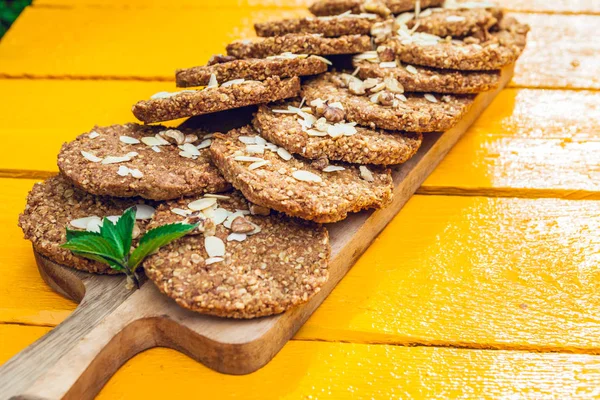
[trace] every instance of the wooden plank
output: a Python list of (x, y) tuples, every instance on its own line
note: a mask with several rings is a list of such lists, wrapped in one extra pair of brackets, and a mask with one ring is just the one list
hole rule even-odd
[(597, 37), (597, 28), (600, 24), (600, 15), (572, 15), (514, 14), (515, 17), (531, 26), (526, 49), (518, 62), (512, 85), (522, 87), (567, 88), (584, 89), (600, 89), (600, 76), (597, 72), (600, 68), (600, 41), (591, 39)]
[[(248, 374), (264, 366), (284, 345), (323, 301), (374, 239), (397, 213), (438, 163), (499, 92), (502, 88), (476, 96), (471, 108), (456, 126), (441, 134), (428, 135), (418, 153), (407, 162), (393, 171), (394, 196), (389, 206), (374, 212), (357, 213), (338, 223), (328, 225), (331, 244), (331, 257), (329, 261), (329, 278), (318, 293), (307, 302), (284, 313), (270, 317), (251, 320), (220, 319), (191, 312), (180, 307), (173, 301), (161, 294), (153, 284), (146, 284), (133, 294), (123, 285), (117, 286), (120, 277), (96, 276), (73, 272), (38, 255), (36, 259), (41, 273), (52, 287), (83, 300), (73, 315), (49, 334), (7, 362), (0, 369), (0, 392), (10, 396), (61, 398), (66, 396), (81, 399), (92, 398), (122, 363), (143, 350), (158, 346), (169, 347), (181, 350), (213, 369), (230, 374)], [(509, 68), (502, 72), (501, 87), (510, 80), (513, 71)]]
[[(600, 364), (597, 356), (551, 353), (535, 353), (379, 345), (293, 341), (285, 346), (269, 365), (253, 374), (244, 376), (233, 376), (216, 373), (177, 351), (166, 349), (153, 349), (140, 354), (126, 363), (114, 376), (100, 393), (97, 399), (156, 398), (189, 398), (191, 394), (200, 392), (208, 398), (243, 398), (248, 400), (271, 398), (345, 398), (349, 393), (362, 398), (446, 398), (450, 397), (489, 398), (546, 398), (567, 398), (594, 397), (598, 395), (596, 382), (600, 377)], [(0, 363), (46, 332), (48, 328), (0, 324)], [(286, 379), (280, 379), (284, 370)]]
[[(210, 8), (194, 11), (172, 8), (121, 9), (117, 12), (110, 8), (96, 8), (78, 7), (73, 9), (50, 8), (28, 8), (4, 38), (0, 47), (0, 76), (17, 77), (91, 77), (172, 80), (174, 69), (204, 63), (212, 54), (222, 52), (225, 45), (233, 39), (253, 35), (252, 23), (256, 21), (306, 14), (307, 10), (235, 8), (224, 10)], [(600, 80), (597, 71), (600, 65), (600, 42), (592, 40), (600, 23), (600, 16), (586, 15), (550, 15), (516, 14), (517, 17), (530, 24), (532, 28), (527, 49), (518, 63), (513, 84), (520, 87), (585, 88), (600, 89)], [(111, 30), (106, 29), (106, 20), (111, 20)], [(77, 32), (77, 40), (73, 40), (72, 32)], [(46, 54), (41, 61), (39, 54)], [(200, 16), (203, 23), (197, 23)]]
[(411, 200), (365, 253), (331, 295), (297, 334), (298, 339), (461, 346), (491, 348), (600, 353), (600, 323), (597, 317), (600, 285), (600, 202), (551, 199), (518, 199), (440, 196), (417, 196)]
[(253, 374), (244, 376), (232, 376), (216, 374), (185, 356), (168, 349), (155, 349), (141, 354), (130, 361), (112, 378), (98, 397), (99, 400), (144, 396), (152, 398), (188, 398), (193, 393), (201, 392), (203, 397), (210, 398), (276, 399), (367, 398), (375, 399), (492, 398), (570, 398), (594, 398), (600, 395), (597, 382), (600, 377), (600, 363), (597, 356), (565, 354), (546, 354), (437, 348), (293, 341), (289, 343), (269, 365)]
[(63, 321), (72, 311), (75, 307), (74, 303), (53, 292), (43, 281), (38, 273), (29, 242), (22, 239), (23, 235), (17, 224), (18, 214), (24, 209), (27, 193), (35, 181), (25, 180), (0, 179), (2, 186), (0, 193), (0, 241), (3, 245), (0, 254), (0, 265), (2, 265), (2, 274), (0, 274), (0, 321), (5, 322), (53, 326)]
[[(222, 0), (218, 2), (200, 2), (192, 0), (178, 0), (174, 1), (156, 0), (129, 0), (125, 2), (117, 0), (34, 0), (34, 5), (43, 6), (66, 7), (88, 6), (97, 7), (115, 7), (134, 8), (159, 7), (206, 8), (245, 7), (268, 8), (272, 7), (285, 8), (293, 8), (306, 7), (314, 2), (314, 0)], [(529, 12), (560, 13), (570, 13), (577, 14), (581, 13), (600, 14), (600, 4), (594, 0), (530, 0), (526, 1), (520, 0), (503, 0), (498, 2), (505, 8), (512, 11)]]
[[(554, 197), (600, 199), (600, 181), (599, 177), (600, 152), (592, 150), (598, 148), (600, 139), (600, 93), (593, 91), (511, 89), (503, 91), (426, 181), (419, 193), (500, 195), (528, 197)], [(63, 142), (73, 139), (77, 134), (87, 131), (96, 124), (103, 125), (132, 121), (131, 106), (134, 102), (162, 90), (174, 90), (172, 83), (128, 81), (59, 80), (0, 80), (0, 92), (5, 94), (0, 100), (0, 105), (5, 112), (0, 131), (0, 136), (5, 144), (0, 150), (0, 177), (44, 177), (57, 171), (56, 156)], [(28, 138), (28, 158), (13, 150), (22, 147), (23, 138)], [(36, 109), (35, 118), (31, 118), (31, 103), (45, 105)], [(44, 102), (48, 93), (53, 93), (54, 101)]]

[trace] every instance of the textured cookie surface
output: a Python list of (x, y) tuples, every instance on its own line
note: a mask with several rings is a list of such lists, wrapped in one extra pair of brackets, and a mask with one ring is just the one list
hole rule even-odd
[(309, 81), (303, 86), (302, 93), (308, 103), (318, 99), (336, 101), (341, 103), (345, 111), (346, 119), (364, 126), (393, 130), (403, 130), (413, 132), (425, 132), (444, 131), (455, 125), (468, 110), (473, 101), (474, 96), (468, 95), (457, 96), (453, 95), (435, 96), (429, 93), (423, 95), (415, 94), (404, 95), (393, 85), (384, 83), (385, 87), (381, 92), (389, 92), (389, 88), (393, 88), (394, 97), (390, 105), (383, 104), (381, 95), (373, 92), (378, 86), (347, 74), (331, 73), (325, 73)]
[(92, 194), (125, 197), (141, 196), (148, 199), (161, 200), (206, 193), (212, 193), (226, 190), (230, 187), (210, 160), (209, 150), (210, 142), (206, 132), (190, 129), (171, 129), (161, 126), (144, 126), (136, 124), (128, 124), (103, 127), (95, 127), (91, 132), (80, 135), (73, 141), (63, 145), (58, 157), (58, 165), (62, 174), (76, 186)]
[(298, 77), (284, 79), (274, 76), (262, 81), (247, 81), (214, 87), (207, 87), (201, 90), (186, 90), (174, 93), (161, 92), (156, 94), (149, 100), (140, 101), (133, 106), (133, 114), (140, 120), (146, 123), (158, 122), (199, 115), (256, 104), (265, 103), (296, 96), (299, 90), (300, 82)]
[(272, 144), (265, 146), (274, 150), (265, 150), (262, 154), (257, 152), (256, 143), (264, 142), (251, 127), (245, 127), (238, 130), (231, 131), (226, 135), (216, 134), (211, 149), (213, 160), (225, 177), (252, 202), (297, 217), (318, 222), (334, 222), (344, 219), (349, 212), (355, 212), (369, 208), (381, 208), (390, 202), (393, 188), (390, 170), (377, 171), (366, 168), (347, 165), (341, 166), (342, 170), (325, 172), (329, 170), (298, 157), (290, 157)]
[[(325, 158), (359, 164), (372, 164), (387, 165), (403, 163), (412, 157), (421, 145), (422, 135), (372, 129), (345, 123), (342, 109), (328, 110), (327, 105), (323, 104), (318, 107), (307, 107), (302, 110), (295, 108), (299, 104), (287, 102), (285, 103), (260, 106), (253, 121), (254, 126), (264, 138), (284, 148), (290, 152), (311, 159)], [(322, 116), (331, 114), (339, 113), (342, 119), (335, 118), (336, 123), (329, 122)], [(288, 110), (289, 105), (297, 113), (279, 113), (272, 110)], [(337, 132), (341, 130), (346, 132)]]
[(414, 17), (406, 22), (408, 29), (413, 29), (417, 32), (426, 32), (444, 38), (448, 36), (457, 37), (462, 37), (470, 35), (479, 35), (496, 25), (503, 15), (502, 9), (497, 8), (474, 8), (470, 9), (431, 9), (423, 11), (416, 20)]
[(356, 14), (366, 12), (371, 12), (386, 16), (392, 13), (396, 14), (416, 9), (415, 7), (418, 1), (421, 8), (439, 6), (443, 4), (444, 0), (381, 0), (377, 1), (369, 0), (317, 0), (308, 8), (312, 13), (318, 16), (337, 15), (349, 11)]
[[(144, 214), (153, 211), (152, 204), (139, 199), (120, 199), (94, 196), (86, 193), (76, 188), (59, 175), (40, 183), (36, 183), (28, 196), (25, 210), (19, 217), (19, 225), (23, 230), (25, 238), (31, 241), (36, 251), (58, 264), (93, 273), (112, 274), (118, 273), (107, 265), (73, 255), (69, 250), (60, 247), (66, 240), (66, 228), (77, 229), (81, 224), (87, 222), (83, 218), (89, 219), (89, 223), (98, 223), (101, 217), (120, 216), (128, 208), (137, 204), (145, 204)], [(134, 237), (144, 233), (149, 219), (140, 219), (136, 221), (137, 229), (134, 229)], [(138, 217), (144, 216), (142, 212), (138, 211)], [(73, 226), (78, 221), (77, 227)]]
[(369, 36), (363, 35), (349, 35), (333, 38), (327, 38), (317, 34), (287, 34), (281, 36), (265, 38), (261, 40), (255, 41), (244, 40), (233, 42), (227, 46), (227, 51), (228, 55), (238, 58), (262, 58), (287, 52), (298, 54), (331, 55), (340, 54), (353, 54), (363, 52), (371, 49), (371, 40)]
[(327, 61), (317, 56), (295, 55), (291, 53), (268, 57), (267, 59), (251, 59), (233, 60), (215, 64), (190, 68), (186, 69), (181, 69), (176, 72), (176, 81), (178, 87), (183, 87), (204, 86), (208, 84), (213, 73), (218, 82), (221, 83), (235, 79), (257, 80), (262, 81), (273, 76), (278, 76), (281, 78), (318, 74), (326, 71), (328, 66)]
[(267, 22), (255, 23), (255, 30), (258, 36), (265, 37), (278, 36), (293, 33), (312, 33), (321, 34), (326, 37), (337, 37), (347, 35), (368, 35), (372, 24), (379, 19), (376, 14), (349, 14), (351, 15), (324, 17), (310, 17), (294, 19), (287, 19)]
[(500, 79), (500, 71), (470, 71), (448, 70), (425, 67), (395, 62), (395, 55), (392, 54), (392, 62), (395, 66), (390, 67), (389, 61), (381, 66), (381, 59), (375, 51), (358, 55), (352, 64), (359, 69), (357, 76), (364, 80), (370, 78), (383, 79), (388, 76), (392, 76), (399, 81), (407, 92), (444, 93), (465, 94), (478, 93), (494, 89), (498, 86)]
[(416, 33), (408, 37), (400, 38), (393, 38), (385, 42), (387, 46), (392, 48), (397, 55), (399, 60), (411, 64), (447, 69), (470, 70), (496, 70), (515, 62), (522, 52), (526, 43), (526, 36), (529, 29), (527, 25), (519, 24), (514, 18), (504, 17), (498, 25), (498, 30), (490, 32), (484, 39), (474, 36), (469, 36), (461, 40), (443, 40), (437, 36), (424, 33)]
[[(213, 227), (209, 233), (190, 235), (173, 242), (162, 248), (154, 255), (145, 260), (144, 265), (147, 275), (157, 286), (159, 290), (175, 300), (179, 305), (197, 312), (224, 317), (241, 318), (252, 318), (280, 313), (292, 307), (307, 301), (318, 292), (328, 277), (329, 240), (326, 229), (320, 225), (292, 218), (273, 212), (268, 215), (250, 215), (248, 203), (238, 191), (225, 193), (229, 198), (220, 198), (209, 208), (199, 211), (194, 207), (193, 215), (181, 216), (192, 212), (189, 199), (168, 202), (159, 207), (151, 226), (183, 221), (212, 219)], [(232, 231), (247, 230), (252, 229), (251, 233), (236, 233)], [(215, 252), (223, 256), (214, 256)]]

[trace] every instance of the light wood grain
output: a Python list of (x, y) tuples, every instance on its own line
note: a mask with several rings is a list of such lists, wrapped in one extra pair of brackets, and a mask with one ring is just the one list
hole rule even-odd
[[(0, 47), (0, 76), (21, 77), (93, 77), (173, 80), (174, 69), (203, 64), (212, 54), (223, 52), (225, 44), (236, 38), (253, 36), (252, 22), (256, 21), (302, 15), (306, 15), (306, 9), (259, 9), (236, 7), (224, 12), (220, 9), (142, 8), (138, 9), (126, 8), (115, 12), (111, 8), (78, 7), (74, 8), (31, 8), (26, 10), (4, 38)], [(517, 65), (514, 84), (521, 87), (580, 88), (599, 89), (600, 81), (597, 72), (600, 65), (600, 42), (592, 39), (596, 34), (596, 27), (600, 25), (600, 16), (591, 15), (529, 14), (514, 14), (517, 18), (532, 25), (527, 48)], [(110, 29), (106, 29), (106, 20), (111, 20)], [(43, 52), (46, 56), (41, 61), (38, 55)], [(74, 41), (70, 32), (78, 32)], [(580, 66), (574, 67), (571, 62), (578, 62)], [(203, 23), (197, 23), (199, 17)]]
[[(500, 89), (478, 95), (470, 110), (456, 126), (444, 133), (427, 135), (419, 152), (404, 165), (393, 168), (394, 196), (391, 204), (379, 211), (358, 213), (339, 223), (328, 226), (331, 239), (332, 252), (329, 264), (330, 277), (319, 293), (307, 303), (279, 315), (262, 319), (239, 321), (202, 316), (179, 307), (171, 300), (161, 295), (153, 285), (147, 284), (132, 294), (117, 284), (119, 277), (92, 276), (65, 269), (38, 255), (37, 263), (46, 281), (53, 287), (75, 299), (84, 299), (72, 316), (54, 330), (0, 367), (0, 393), (7, 397), (18, 395), (22, 399), (57, 398), (92, 398), (110, 377), (126, 360), (145, 349), (157, 346), (171, 347), (182, 351), (217, 371), (233, 374), (244, 374), (252, 372), (265, 365), (296, 332), (333, 289), (367, 247), (412, 195), (426, 177), (499, 92)], [(512, 68), (503, 71), (502, 87), (511, 79)]]

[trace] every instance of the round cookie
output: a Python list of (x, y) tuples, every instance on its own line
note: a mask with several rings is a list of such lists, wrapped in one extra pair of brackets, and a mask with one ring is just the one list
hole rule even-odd
[[(202, 235), (189, 235), (167, 245), (144, 261), (145, 273), (157, 286), (161, 292), (172, 298), (181, 306), (200, 313), (233, 318), (253, 318), (281, 313), (292, 307), (306, 302), (319, 291), (328, 278), (328, 260), (330, 252), (328, 233), (323, 226), (289, 217), (273, 212), (268, 215), (253, 215), (248, 212), (250, 205), (238, 191), (226, 193), (229, 198), (219, 198), (212, 207), (188, 216), (184, 215), (199, 208), (190, 204), (190, 199), (169, 202), (158, 207), (152, 226), (187, 220), (202, 220), (208, 215), (215, 224), (206, 238), (207, 231)], [(234, 231), (247, 231), (252, 228), (251, 234), (234, 233)], [(213, 254), (223, 254), (219, 258)]]
[(366, 12), (376, 13), (383, 16), (387, 16), (391, 14), (396, 14), (415, 9), (417, 2), (419, 2), (421, 8), (440, 6), (444, 3), (444, 0), (317, 0), (308, 8), (314, 15), (319, 16), (338, 15), (349, 11), (355, 14)]
[(385, 45), (393, 50), (399, 60), (406, 63), (444, 69), (473, 70), (497, 70), (516, 61), (525, 47), (527, 34), (529, 26), (518, 23), (513, 17), (505, 17), (500, 21), (495, 30), (486, 35), (482, 38), (474, 36), (468, 36), (461, 40), (446, 40), (434, 35), (419, 32), (403, 37), (393, 38), (386, 41)]
[(237, 58), (263, 58), (287, 52), (298, 54), (328, 55), (345, 54), (353, 54), (371, 50), (371, 40), (369, 36), (363, 35), (349, 35), (333, 38), (327, 38), (317, 34), (287, 34), (281, 36), (264, 38), (258, 41), (242, 40), (236, 41), (227, 45), (227, 54)]
[(348, 213), (370, 208), (381, 208), (391, 201), (393, 186), (390, 170), (371, 170), (365, 166), (340, 165), (328, 166), (322, 161), (312, 162), (296, 157), (259, 137), (251, 127), (244, 127), (230, 132), (226, 135), (216, 134), (211, 149), (214, 162), (225, 177), (252, 202), (297, 217), (323, 223), (334, 222), (344, 219)]
[(254, 24), (256, 34), (261, 37), (266, 37), (279, 36), (294, 33), (311, 33), (320, 34), (326, 37), (337, 37), (347, 35), (368, 35), (373, 24), (380, 18), (375, 14), (365, 13), (363, 14), (350, 14), (337, 16), (317, 17), (310, 17), (263, 22)]
[(122, 199), (94, 196), (74, 187), (59, 174), (33, 186), (28, 196), (25, 210), (19, 217), (19, 225), (24, 233), (24, 237), (32, 242), (34, 250), (58, 264), (84, 271), (103, 274), (116, 274), (120, 272), (110, 268), (108, 265), (76, 256), (71, 251), (61, 247), (66, 241), (66, 228), (77, 229), (86, 226), (90, 229), (97, 227), (101, 217), (120, 216), (128, 208), (135, 205), (140, 205), (137, 215), (139, 219), (135, 222), (139, 230), (134, 230), (134, 237), (138, 237), (146, 231), (149, 218), (154, 211), (153, 203), (144, 201), (140, 199)]
[(209, 84), (212, 74), (218, 82), (224, 82), (236, 79), (257, 80), (261, 81), (273, 76), (284, 78), (318, 74), (327, 71), (329, 61), (315, 55), (296, 55), (287, 53), (268, 57), (264, 59), (246, 59), (238, 60), (228, 56), (214, 56), (208, 65), (176, 70), (176, 83), (178, 87), (185, 87), (204, 86)]
[[(345, 112), (346, 119), (364, 126), (381, 128), (381, 129), (416, 132), (435, 132), (446, 131), (457, 123), (468, 110), (472, 103), (474, 97), (469, 95), (458, 96), (452, 95), (444, 95), (439, 98), (429, 93), (423, 95), (417, 94), (402, 95), (403, 90), (393, 78), (381, 83), (363, 81), (349, 74), (331, 73), (326, 73), (308, 81), (303, 85), (302, 94), (309, 103), (317, 99), (340, 102)], [(389, 93), (394, 96), (390, 105), (386, 96), (377, 93)]]
[(219, 86), (209, 86), (200, 90), (185, 90), (173, 93), (163, 92), (157, 93), (148, 100), (140, 101), (133, 106), (133, 114), (140, 120), (146, 123), (160, 122), (210, 113), (229, 109), (270, 102), (296, 96), (300, 87), (300, 81), (298, 77), (284, 79), (274, 76), (261, 81), (245, 80), (241, 79), (224, 82)]
[(90, 132), (79, 136), (73, 141), (63, 145), (58, 157), (58, 166), (62, 174), (74, 185), (92, 194), (125, 197), (138, 196), (154, 200), (163, 200), (198, 194), (220, 192), (230, 188), (211, 161), (208, 148), (212, 140), (204, 131), (190, 129), (171, 129), (161, 126), (144, 126), (136, 124), (126, 124), (103, 127), (96, 127)]
[[(290, 152), (311, 159), (317, 159), (324, 158), (358, 164), (367, 164), (388, 165), (404, 163), (416, 153), (422, 142), (422, 135), (418, 133), (406, 133), (371, 129), (354, 125), (343, 120), (344, 111), (337, 107), (328, 106), (323, 100), (317, 100), (314, 107), (297, 108), (298, 103), (287, 102), (260, 106), (253, 121), (253, 126), (266, 139), (284, 148)], [(325, 116), (329, 117), (335, 122), (327, 121)]]
[(442, 93), (465, 94), (479, 93), (497, 88), (500, 80), (500, 71), (470, 71), (448, 70), (409, 65), (403, 65), (395, 60), (395, 55), (391, 49), (381, 45), (376, 52), (372, 51), (360, 54), (354, 57), (353, 64), (358, 70), (357, 76), (364, 80), (371, 78), (382, 80), (386, 77), (391, 76), (398, 80), (406, 92)]

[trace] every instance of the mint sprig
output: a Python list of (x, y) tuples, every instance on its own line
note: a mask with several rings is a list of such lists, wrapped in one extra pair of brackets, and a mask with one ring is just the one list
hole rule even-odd
[(114, 224), (109, 218), (104, 218), (99, 232), (79, 231), (67, 228), (66, 236), (67, 242), (62, 247), (71, 250), (73, 254), (109, 265), (113, 269), (124, 272), (139, 288), (139, 279), (136, 271), (142, 261), (150, 254), (172, 241), (184, 236), (196, 228), (198, 224), (186, 224), (178, 223), (168, 224), (149, 230), (141, 237), (135, 250), (131, 251), (136, 212), (136, 206), (127, 209), (119, 219)]

